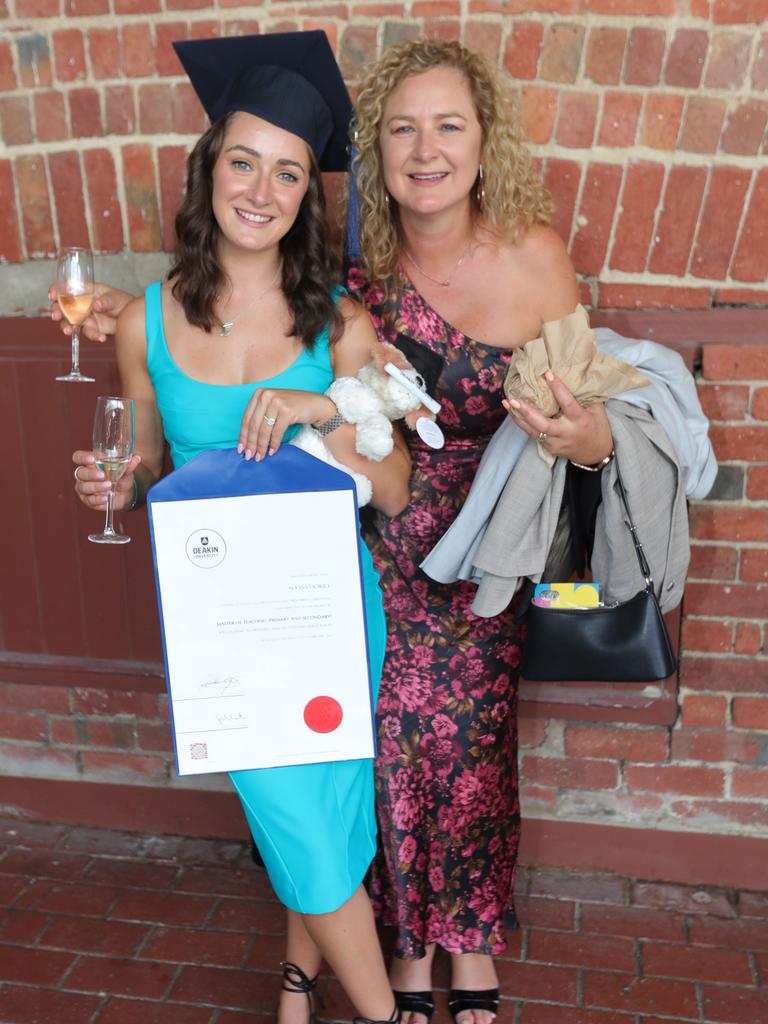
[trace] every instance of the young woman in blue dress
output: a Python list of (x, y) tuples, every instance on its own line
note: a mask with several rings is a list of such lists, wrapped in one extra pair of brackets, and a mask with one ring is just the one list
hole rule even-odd
[[(116, 337), (117, 360), (124, 393), (135, 401), (137, 453), (118, 485), (114, 507), (125, 510), (139, 504), (161, 473), (166, 440), (176, 467), (206, 449), (236, 447), (246, 459), (267, 459), (304, 423), (327, 429), (326, 443), (338, 460), (370, 478), (374, 505), (385, 514), (396, 514), (407, 505), (410, 462), (402, 440), (388, 458), (374, 464), (354, 452), (354, 426), (338, 422), (335, 405), (324, 393), (334, 376), (354, 375), (370, 358), (377, 339), (367, 315), (333, 283), (338, 279), (327, 235), (320, 169), (343, 169), (349, 100), (323, 32), (177, 43), (177, 51), (213, 123), (189, 156), (187, 192), (177, 219), (178, 248), (167, 281), (152, 285), (120, 315)], [(279, 1024), (304, 1023), (307, 1007), (294, 993), (310, 995), (323, 957), (331, 966), (362, 1020), (394, 1021), (398, 1019), (363, 880), (376, 848), (372, 762), (367, 760), (237, 772), (231, 776), (276, 892), (288, 909), (287, 944)], [(384, 651), (385, 627), (378, 581), (368, 550), (361, 543), (371, 675), (377, 691)], [(103, 510), (109, 485), (95, 465), (92, 451), (74, 452), (76, 491), (86, 506)]]

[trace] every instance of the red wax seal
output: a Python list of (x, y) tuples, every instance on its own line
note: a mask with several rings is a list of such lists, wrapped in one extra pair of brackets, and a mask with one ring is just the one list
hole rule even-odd
[(304, 710), (304, 720), (309, 729), (317, 733), (329, 733), (337, 729), (341, 723), (343, 716), (342, 708), (338, 701), (329, 696), (317, 696), (308, 702)]

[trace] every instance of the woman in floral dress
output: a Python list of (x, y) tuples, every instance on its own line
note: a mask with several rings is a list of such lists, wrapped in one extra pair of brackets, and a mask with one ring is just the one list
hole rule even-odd
[(515, 924), (513, 891), (520, 823), (517, 779), (516, 688), (520, 661), (519, 633), (512, 612), (484, 619), (471, 612), (474, 584), (436, 584), (418, 567), (459, 513), (488, 440), (509, 411), (532, 437), (544, 434), (549, 451), (591, 466), (612, 450), (611, 435), (602, 405), (582, 409), (555, 378), (550, 384), (565, 415), (550, 421), (523, 403), (502, 405), (502, 380), (512, 349), (541, 334), (541, 323), (571, 314), (579, 300), (574, 271), (561, 240), (547, 225), (551, 205), (519, 139), (519, 129), (498, 75), (479, 57), (456, 43), (421, 40), (390, 47), (364, 79), (357, 99), (357, 183), (360, 205), (360, 261), (349, 271), (349, 288), (368, 307), (381, 340), (398, 344), (425, 377), (442, 408), (437, 419), (446, 437), (444, 449), (430, 449), (414, 433), (408, 439), (412, 460), (411, 503), (393, 519), (373, 514), (366, 535), (381, 576), (390, 631), (378, 708), (377, 806), (381, 840), (369, 887), (379, 919), (398, 930), (390, 977), (406, 1021), (415, 1024), (432, 1015), (431, 966), (436, 945), (451, 954), (451, 1011), (460, 1024), (490, 1024), (498, 1006), (497, 979), (491, 956), (506, 950), (505, 930)]
[(427, 944), (436, 943), (449, 952), (503, 952), (505, 924), (514, 925), (512, 891), (519, 834), (516, 758), (516, 680), (520, 657), (518, 630), (511, 615), (480, 619), (469, 610), (477, 588), (471, 584), (439, 585), (417, 569), (457, 515), (470, 488), (484, 446), (506, 414), (498, 398), (509, 353), (474, 341), (439, 318), (409, 281), (403, 283), (398, 302), (378, 302), (357, 271), (352, 271), (349, 284), (372, 310), (380, 338), (394, 342), (400, 333), (445, 358), (434, 395), (441, 404), (439, 422), (447, 440), (442, 450), (431, 449), (414, 435), (409, 439), (412, 457), (411, 502), (403, 514), (389, 519), (373, 516), (366, 532), (382, 577), (389, 627), (384, 684), (379, 702), (378, 817), (383, 841), (370, 886), (374, 906), (385, 923), (398, 925), (397, 955), (422, 958)]

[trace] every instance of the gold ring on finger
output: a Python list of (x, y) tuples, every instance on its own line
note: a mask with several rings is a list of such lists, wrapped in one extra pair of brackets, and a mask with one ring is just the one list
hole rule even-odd
[(75, 467), (73, 475), (76, 482), (82, 482), (78, 475), (78, 472), (81, 467), (79, 465)]
[(548, 436), (546, 432), (542, 431), (538, 434), (537, 441), (542, 444), (547, 437)]

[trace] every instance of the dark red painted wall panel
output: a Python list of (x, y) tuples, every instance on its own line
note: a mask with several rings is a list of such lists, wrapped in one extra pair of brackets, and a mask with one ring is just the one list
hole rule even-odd
[[(95, 398), (100, 394), (120, 393), (111, 348), (84, 343), (81, 361), (85, 371), (96, 377), (96, 384), (56, 383), (55, 376), (68, 368), (69, 343), (48, 320), (8, 319), (0, 322), (0, 531), (4, 553), (0, 597), (0, 636), (4, 661), (13, 663), (13, 654), (59, 656), (76, 659), (87, 672), (99, 658), (118, 663), (147, 662), (158, 664), (162, 659), (145, 510), (124, 516), (123, 527), (132, 536), (132, 544), (116, 549), (89, 544), (87, 534), (101, 527), (102, 517), (82, 507), (73, 494), (71, 451), (89, 447)], [(126, 664), (114, 667), (125, 672)]]

